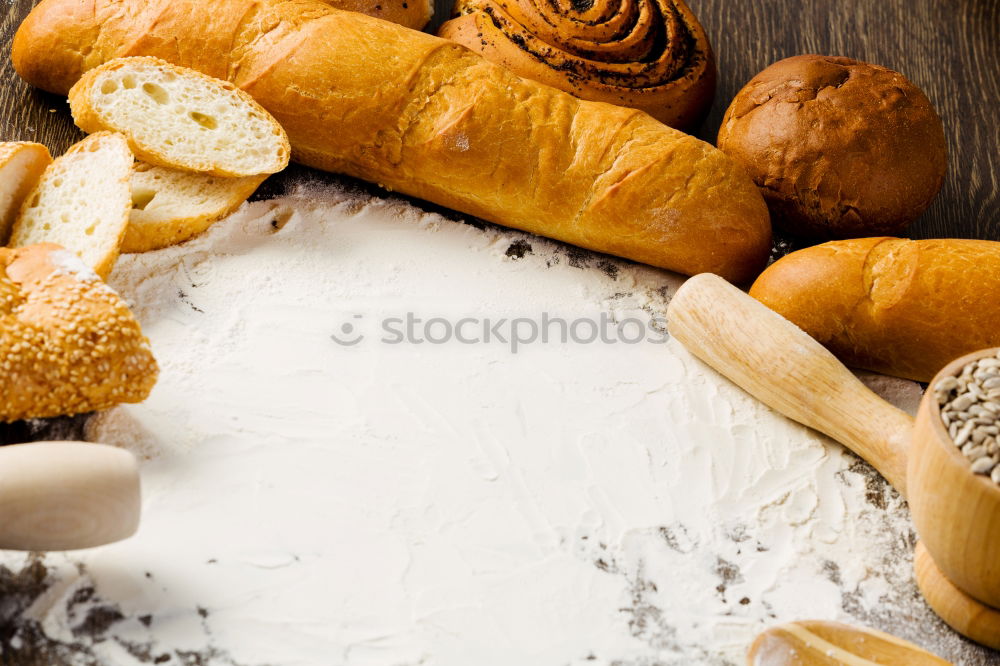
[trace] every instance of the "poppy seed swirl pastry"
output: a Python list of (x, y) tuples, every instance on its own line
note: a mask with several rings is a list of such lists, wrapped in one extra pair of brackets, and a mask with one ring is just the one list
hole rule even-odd
[(716, 76), (714, 56), (705, 31), (683, 0), (457, 0), (453, 19), (440, 26), (438, 35), (459, 43), (518, 74), (572, 94), (580, 98), (636, 108), (673, 127), (686, 129), (701, 119), (713, 100)]

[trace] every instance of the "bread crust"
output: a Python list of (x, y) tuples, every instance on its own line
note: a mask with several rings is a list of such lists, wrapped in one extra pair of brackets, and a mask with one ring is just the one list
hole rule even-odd
[[(8, 188), (7, 197), (0, 206), (0, 246), (7, 244), (18, 212), (26, 196), (33, 189), (52, 160), (50, 153), (44, 145), (32, 142), (0, 142), (0, 176), (3, 180), (3, 187)], [(16, 170), (17, 165), (23, 167), (20, 171)]]
[(614, 12), (609, 3), (595, 2), (580, 10), (575, 4), (525, 3), (514, 0), (457, 0), (454, 11), (456, 17), (441, 26), (437, 35), (457, 42), (522, 76), (585, 99), (641, 109), (664, 124), (681, 129), (690, 128), (703, 118), (714, 97), (716, 78), (715, 58), (707, 36), (697, 18), (683, 0), (662, 0), (646, 5), (634, 2), (614, 3)]
[(795, 235), (826, 239), (898, 234), (928, 207), (941, 188), (947, 169), (947, 152), (942, 122), (923, 92), (902, 75), (884, 67), (840, 57), (805, 55), (780, 60), (757, 75), (739, 92), (725, 114), (718, 136), (718, 146), (744, 167), (762, 190), (776, 225)]
[(955, 358), (980, 349), (1000, 345), (1000, 305), (991, 295), (1000, 292), (1000, 242), (958, 239), (910, 240), (887, 237), (879, 237), (829, 242), (787, 255), (765, 270), (752, 286), (749, 294), (800, 327), (825, 346), (848, 365), (928, 383), (941, 368)]
[(738, 283), (753, 278), (763, 265), (771, 245), (768, 213), (759, 192), (740, 167), (710, 145), (666, 127), (640, 111), (585, 101), (519, 77), (452, 42), (308, 0), (219, 0), (208, 15), (195, 0), (46, 0), (32, 11), (15, 38), (14, 65), (29, 82), (64, 91), (88, 69), (120, 55), (151, 55), (231, 81), (249, 93), (287, 129), (296, 160), (309, 166), (344, 173), (501, 224), (683, 273), (713, 272)]
[(138, 402), (146, 398), (156, 381), (158, 368), (139, 325), (120, 297), (87, 268), (73, 253), (53, 244), (41, 244), (15, 249), (0, 248), (0, 420), (8, 422), (28, 418), (43, 418), (82, 413), (109, 408), (122, 402)]

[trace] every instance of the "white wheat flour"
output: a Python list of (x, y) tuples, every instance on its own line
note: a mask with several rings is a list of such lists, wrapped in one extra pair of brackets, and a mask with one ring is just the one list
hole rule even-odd
[[(139, 536), (115, 546), (45, 560), (55, 585), (28, 610), (48, 639), (76, 645), (102, 663), (179, 663), (195, 654), (202, 664), (299, 664), (481, 666), (592, 664), (741, 664), (754, 635), (774, 623), (805, 618), (840, 619), (884, 628), (955, 658), (964, 647), (922, 606), (911, 579), (911, 524), (898, 496), (842, 448), (768, 410), (691, 357), (679, 344), (532, 344), (513, 354), (505, 344), (385, 344), (377, 340), (383, 319), (409, 312), (451, 319), (559, 316), (647, 319), (662, 312), (681, 279), (665, 272), (585, 253), (516, 232), (470, 226), (332, 186), (306, 186), (282, 198), (250, 204), (194, 242), (158, 252), (121, 257), (110, 283), (133, 304), (163, 368), (159, 383), (147, 403), (115, 409), (90, 420), (89, 437), (130, 448), (144, 457), (145, 518)], [(879, 388), (912, 411), (921, 391), (914, 383), (882, 379)], [(354, 346), (340, 346), (330, 338), (347, 330), (366, 337)], [(98, 607), (99, 632), (80, 628)]]

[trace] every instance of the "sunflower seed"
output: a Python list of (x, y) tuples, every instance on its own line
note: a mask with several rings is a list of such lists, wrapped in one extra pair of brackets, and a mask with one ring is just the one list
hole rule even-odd
[(958, 386), (958, 380), (954, 377), (947, 377), (940, 380), (934, 387), (935, 392), (940, 393), (947, 393), (953, 390)]
[(1000, 466), (995, 466), (992, 472), (991, 478), (995, 483), (1000, 484)]
[(964, 411), (976, 401), (976, 397), (968, 393), (964, 393), (949, 404), (948, 406), (951, 410), (960, 412)]
[(982, 457), (986, 456), (987, 452), (986, 447), (981, 445), (974, 447), (965, 454), (968, 459), (972, 460), (976, 460)]
[(971, 468), (972, 472), (976, 474), (987, 474), (996, 466), (996, 461), (992, 458), (988, 456), (984, 456), (977, 459), (972, 463)]
[(963, 446), (970, 436), (975, 426), (975, 424), (971, 422), (966, 422), (963, 426), (954, 439), (956, 446)]

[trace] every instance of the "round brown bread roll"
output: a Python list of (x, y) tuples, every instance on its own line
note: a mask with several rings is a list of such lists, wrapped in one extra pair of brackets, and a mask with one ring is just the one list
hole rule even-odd
[(758, 74), (739, 92), (724, 116), (717, 145), (745, 168), (763, 192), (775, 224), (794, 235), (825, 239), (897, 234), (918, 217), (938, 193), (946, 173), (947, 157), (942, 122), (924, 94), (901, 74), (879, 66), (840, 57), (802, 55), (779, 61)]
[(958, 239), (909, 240), (883, 237), (833, 241), (791, 253), (774, 263), (758, 277), (749, 294), (802, 329), (848, 365), (928, 383), (941, 368), (954, 359), (977, 350), (1000, 345), (1000, 242)]
[(42, 418), (77, 414), (108, 408), (123, 402), (139, 402), (146, 398), (157, 380), (158, 368), (139, 325), (121, 298), (112, 290), (72, 252), (54, 244), (39, 244), (16, 249), (0, 248), (0, 421), (8, 422), (29, 418)]
[(640, 109), (667, 125), (682, 129), (690, 127), (701, 119), (713, 100), (716, 80), (714, 56), (705, 31), (684, 0), (594, 0), (587, 2), (536, 2), (532, 0), (457, 0), (454, 8), (455, 18), (441, 25), (438, 35), (459, 43), (520, 75), (585, 99)]

